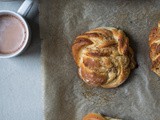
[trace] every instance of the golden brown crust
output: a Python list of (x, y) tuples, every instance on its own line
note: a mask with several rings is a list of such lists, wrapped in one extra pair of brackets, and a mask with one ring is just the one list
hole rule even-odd
[(95, 86), (100, 86), (106, 88), (113, 88), (118, 86), (124, 82), (128, 77), (130, 73), (130, 70), (134, 68), (135, 66), (133, 51), (129, 46), (129, 41), (123, 31), (113, 28), (97, 28), (92, 30), (91, 30), (82, 34), (77, 37), (72, 47), (72, 53), (75, 61), (79, 68), (79, 74), (83, 81), (90, 85)]
[(150, 53), (150, 58), (152, 63), (152, 67), (151, 68), (153, 72), (155, 72), (159, 77), (160, 75), (160, 23), (159, 21), (158, 26), (157, 28), (153, 28), (150, 33), (149, 38)]

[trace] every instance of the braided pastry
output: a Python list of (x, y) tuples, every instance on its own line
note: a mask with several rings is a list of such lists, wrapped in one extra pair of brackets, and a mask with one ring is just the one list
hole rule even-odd
[(150, 57), (152, 62), (152, 66), (151, 68), (153, 72), (155, 72), (159, 77), (160, 75), (160, 21), (158, 24), (158, 27), (151, 30), (151, 32), (149, 36), (149, 40), (150, 52)]
[(108, 117), (105, 117), (99, 114), (94, 113), (90, 113), (88, 114), (85, 116), (84, 116), (83, 120), (122, 120), (120, 119), (116, 119)]
[(115, 28), (107, 27), (105, 28), (97, 28), (90, 31), (84, 33), (80, 35), (76, 38), (74, 43), (72, 47), (72, 53), (75, 61), (79, 68), (79, 74), (83, 81), (92, 86), (100, 86), (106, 88), (113, 88), (118, 86), (124, 82), (130, 74), (130, 70), (134, 68), (135, 66), (135, 62), (133, 56), (133, 52), (131, 48), (129, 47), (129, 43), (128, 39), (124, 33), (124, 32)]

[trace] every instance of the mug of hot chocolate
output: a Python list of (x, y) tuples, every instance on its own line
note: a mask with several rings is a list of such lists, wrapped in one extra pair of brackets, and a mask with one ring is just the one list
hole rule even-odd
[(23, 52), (27, 47), (29, 44), (31, 37), (30, 29), (25, 19), (24, 19), (26, 15), (30, 9), (33, 3), (32, 0), (25, 0), (19, 9), (18, 9), (17, 13), (12, 11), (6, 10), (1, 10), (0, 13), (0, 58), (8, 58), (16, 56)]

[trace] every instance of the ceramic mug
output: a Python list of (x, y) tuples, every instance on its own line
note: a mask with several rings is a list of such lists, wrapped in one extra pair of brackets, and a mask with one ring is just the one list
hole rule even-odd
[(21, 21), (24, 26), (25, 32), (26, 32), (24, 41), (22, 45), (19, 49), (12, 53), (10, 53), (4, 54), (0, 53), (0, 58), (10, 58), (18, 55), (24, 51), (26, 49), (30, 42), (31, 38), (31, 33), (30, 28), (27, 22), (24, 17), (25, 17), (31, 8), (33, 4), (33, 1), (31, 0), (25, 0), (18, 10), (19, 11), (15, 12), (8, 10), (0, 10), (0, 15), (10, 15), (15, 17)]

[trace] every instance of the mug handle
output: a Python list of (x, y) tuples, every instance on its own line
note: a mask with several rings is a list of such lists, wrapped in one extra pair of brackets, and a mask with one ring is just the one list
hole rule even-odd
[(31, 8), (33, 4), (33, 1), (31, 0), (25, 0), (18, 10), (17, 13), (23, 16), (24, 17), (25, 17)]

